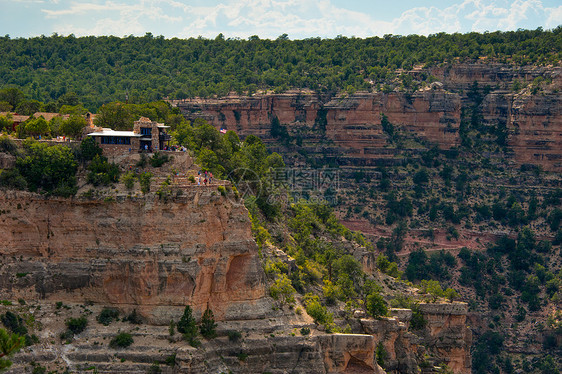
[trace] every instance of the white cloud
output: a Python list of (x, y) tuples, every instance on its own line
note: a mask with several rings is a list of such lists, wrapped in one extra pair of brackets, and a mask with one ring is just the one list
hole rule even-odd
[(546, 9), (542, 4), (542, 0), (461, 0), (443, 8), (432, 6), (415, 7), (407, 10), (393, 19), (385, 19), (383, 14), (370, 14), (334, 5), (331, 0), (208, 0), (210, 5), (193, 5), (182, 0), (113, 0), (80, 2), (76, 0), (68, 4), (42, 10), (46, 17), (59, 20), (59, 29), (54, 31), (72, 32), (76, 34), (141, 34), (148, 31), (170, 37), (202, 36), (211, 38), (222, 32), (226, 37), (238, 37), (245, 38), (251, 35), (257, 35), (263, 38), (274, 38), (286, 32), (291, 38), (316, 37), (333, 37), (340, 35), (362, 37), (389, 34), (429, 34), (441, 32), (456, 32), (517, 29), (530, 20), (539, 20), (548, 27), (555, 27), (562, 22), (562, 6)]
[[(181, 21), (183, 17), (166, 14), (163, 9), (149, 2), (148, 4), (143, 1), (139, 3), (133, 4), (120, 3), (109, 1), (104, 3), (83, 3), (75, 2), (71, 3), (70, 7), (56, 10), (41, 9), (47, 18), (60, 19), (56, 27), (55, 31), (63, 34), (72, 33), (76, 35), (119, 35), (142, 34), (150, 30), (146, 20), (172, 23)], [(88, 17), (86, 22), (79, 16)]]
[(546, 9), (548, 16), (548, 17), (545, 23), (545, 27), (551, 29), (549, 28), (554, 28), (560, 25), (562, 25), (562, 6), (558, 6), (560, 7), (552, 8), (548, 8)]

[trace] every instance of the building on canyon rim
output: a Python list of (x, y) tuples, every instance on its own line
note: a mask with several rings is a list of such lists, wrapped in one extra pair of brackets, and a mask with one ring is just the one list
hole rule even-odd
[(134, 124), (133, 131), (117, 131), (107, 128), (101, 128), (101, 130), (89, 133), (88, 136), (93, 137), (100, 146), (106, 151), (124, 153), (130, 150), (137, 151), (155, 151), (162, 150), (169, 146), (171, 137), (165, 130), (171, 127), (144, 117), (140, 117)]

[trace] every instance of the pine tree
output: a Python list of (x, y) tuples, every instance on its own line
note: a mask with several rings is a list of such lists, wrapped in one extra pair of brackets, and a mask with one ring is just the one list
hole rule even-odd
[(216, 337), (216, 328), (217, 324), (215, 322), (213, 313), (208, 307), (204, 312), (202, 318), (200, 327), (200, 331), (202, 335), (206, 338), (210, 339)]
[(7, 332), (5, 329), (0, 329), (0, 372), (4, 371), (11, 366), (12, 362), (6, 358), (16, 352), (25, 345), (25, 339), (19, 335)]
[(185, 339), (189, 341), (196, 337), (197, 333), (196, 321), (192, 315), (192, 309), (188, 304), (185, 308), (184, 313), (180, 320), (178, 321), (177, 326), (177, 331), (184, 335)]

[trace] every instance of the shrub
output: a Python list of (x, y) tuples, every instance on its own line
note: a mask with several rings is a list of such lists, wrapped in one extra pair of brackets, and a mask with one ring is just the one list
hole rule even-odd
[(5, 187), (12, 189), (25, 190), (27, 187), (27, 183), (24, 177), (20, 173), (17, 169), (4, 169), (0, 171), (0, 186)]
[(310, 334), (310, 328), (306, 327), (304, 327), (300, 329), (300, 331), (301, 335), (305, 336)]
[(170, 177), (167, 177), (161, 184), (159, 189), (156, 191), (156, 195), (158, 196), (160, 200), (168, 201), (169, 198), (172, 192), (170, 187), (171, 183), (171, 181)]
[(166, 154), (165, 154), (158, 151), (153, 154), (154, 155), (150, 158), (150, 162), (151, 166), (156, 167), (161, 167), (162, 165), (170, 160), (170, 157)]
[(155, 374), (162, 373), (162, 368), (161, 370), (159, 362), (156, 361), (155, 363), (154, 361), (150, 367), (149, 366), (148, 373)]
[(385, 361), (388, 357), (388, 353), (381, 342), (379, 342), (376, 348), (376, 353), (375, 351), (377, 364), (381, 366), (382, 367), (384, 367)]
[(333, 322), (333, 314), (329, 313), (326, 307), (322, 306), (318, 300), (313, 299), (308, 302), (306, 306), (306, 310), (309, 315), (314, 319), (315, 323), (320, 324), (329, 324)]
[(96, 319), (97, 321), (105, 326), (107, 326), (113, 322), (114, 320), (118, 320), (119, 318), (119, 312), (117, 309), (111, 308), (104, 308), (101, 312)]
[(171, 355), (166, 357), (165, 361), (164, 361), (166, 365), (173, 367), (175, 366), (176, 362), (176, 353), (175, 353)]
[(421, 288), (422, 292), (430, 294), (434, 303), (439, 297), (443, 297), (444, 293), (441, 286), (439, 282), (435, 280), (422, 280), (421, 284)]
[(74, 334), (78, 334), (85, 330), (86, 327), (88, 322), (85, 316), (82, 316), (78, 318), (72, 318), (66, 321), (66, 323), (68, 330)]
[(0, 318), (5, 327), (15, 334), (23, 335), (27, 334), (28, 331), (22, 318), (16, 314), (8, 310), (6, 313), (0, 316)]
[(26, 180), (29, 189), (34, 192), (40, 189), (54, 194), (61, 195), (73, 194), (77, 191), (75, 174), (78, 166), (74, 158), (74, 155), (68, 147), (57, 145), (49, 146), (48, 144), (31, 141), (27, 141), (23, 143), (27, 156), (16, 160), (16, 166), (20, 173)]
[(114, 337), (110, 342), (109, 345), (112, 348), (124, 348), (128, 347), (134, 342), (131, 334), (123, 332)]
[(98, 145), (93, 137), (87, 137), (81, 142), (79, 150), (78, 159), (83, 162), (90, 161), (97, 155), (102, 156), (102, 148)]
[(169, 326), (168, 331), (169, 329), (169, 334), (170, 336), (174, 336), (175, 334), (175, 329), (176, 325), (173, 319), (171, 320), (170, 321)]
[(134, 184), (136, 177), (134, 173), (130, 171), (123, 175), (122, 180), (125, 186), (128, 190), (132, 190), (134, 186)]
[(424, 317), (420, 310), (418, 305), (414, 305), (411, 309), (412, 309), (412, 317), (410, 321), (410, 327), (414, 330), (420, 330), (424, 329), (427, 324), (427, 320)]
[(87, 176), (88, 182), (95, 186), (102, 185), (108, 185), (117, 182), (119, 178), (120, 171), (118, 166), (114, 163), (109, 163), (106, 157), (98, 155), (95, 155), (93, 159), (88, 167), (89, 172)]
[(143, 173), (138, 175), (140, 186), (141, 186), (141, 190), (143, 194), (150, 192), (150, 187), (152, 175), (153, 174), (149, 172), (147, 173)]
[(137, 167), (144, 168), (148, 164), (148, 160), (147, 156), (143, 153), (141, 153), (139, 161), (136, 164)]
[(143, 323), (142, 317), (137, 312), (135, 308), (129, 315), (124, 318), (124, 321), (127, 321), (132, 324), (136, 324), (139, 325)]
[(295, 300), (294, 295), (296, 292), (295, 288), (293, 287), (290, 279), (284, 274), (280, 274), (270, 288), (270, 293), (271, 297), (275, 300), (279, 300), (282, 306), (286, 303), (290, 305), (294, 304)]
[(379, 317), (387, 315), (388, 309), (385, 301), (383, 297), (377, 292), (373, 292), (367, 296), (366, 305), (365, 305), (369, 314), (375, 318), (379, 318)]
[(0, 329), (0, 345), (2, 348), (0, 352), (0, 372), (10, 367), (12, 362), (6, 358), (10, 356), (16, 352), (25, 345), (24, 338), (17, 334), (9, 333), (4, 329)]
[(7, 136), (3, 135), (5, 136), (0, 136), (0, 152), (8, 153), (13, 155), (17, 155), (18, 149), (18, 148), (15, 142)]
[(232, 330), (231, 330), (227, 333), (229, 340), (229, 341), (234, 342), (238, 342), (241, 338), (242, 336), (240, 332)]

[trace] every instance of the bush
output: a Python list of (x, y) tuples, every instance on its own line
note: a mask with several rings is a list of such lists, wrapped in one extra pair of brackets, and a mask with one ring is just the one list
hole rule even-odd
[(375, 318), (379, 318), (379, 317), (387, 315), (388, 309), (385, 301), (383, 297), (377, 292), (373, 292), (367, 296), (366, 304), (366, 308), (369, 314)]
[(321, 305), (317, 299), (312, 299), (307, 302), (306, 306), (306, 310), (309, 315), (314, 319), (315, 323), (320, 324), (325, 324), (327, 325), (333, 323), (333, 315), (328, 312), (327, 308)]
[(241, 338), (242, 336), (240, 332), (231, 330), (227, 333), (229, 340), (229, 341), (234, 342), (238, 342)]
[(141, 153), (139, 161), (136, 164), (137, 167), (144, 168), (148, 163), (148, 159), (145, 153)]
[(81, 143), (79, 148), (78, 159), (83, 162), (90, 161), (97, 155), (100, 156), (102, 155), (102, 148), (98, 145), (93, 137), (86, 137)]
[(164, 361), (166, 365), (173, 367), (175, 366), (176, 362), (176, 353), (175, 353), (171, 355), (166, 357), (165, 361)]
[(131, 323), (131, 324), (135, 324), (139, 325), (143, 323), (142, 317), (137, 313), (137, 312), (135, 308), (129, 315), (124, 318), (124, 321), (127, 321)]
[(104, 308), (101, 312), (96, 319), (97, 321), (105, 326), (107, 326), (113, 322), (114, 320), (118, 320), (119, 318), (119, 312), (117, 309), (111, 308)]
[(13, 155), (17, 155), (18, 149), (16, 143), (7, 136), (3, 135), (5, 136), (0, 136), (0, 152), (8, 153)]
[(141, 186), (141, 190), (143, 194), (150, 192), (150, 187), (152, 175), (153, 174), (149, 172), (147, 173), (143, 173), (138, 175), (140, 186)]
[(27, 183), (24, 177), (19, 173), (18, 169), (4, 169), (0, 171), (0, 186), (12, 189), (25, 190), (27, 187)]
[(286, 303), (290, 305), (294, 304), (295, 300), (294, 295), (296, 292), (295, 288), (293, 287), (290, 279), (284, 274), (280, 274), (270, 288), (270, 293), (271, 297), (275, 300), (279, 300), (282, 306)]
[(300, 331), (301, 335), (305, 336), (310, 334), (310, 328), (306, 327), (304, 327), (300, 329)]
[(134, 186), (134, 184), (136, 177), (134, 173), (130, 171), (123, 175), (122, 180), (125, 186), (128, 190), (132, 190)]
[(108, 185), (114, 183), (118, 181), (120, 172), (119, 167), (113, 163), (109, 164), (107, 158), (102, 156), (96, 155), (93, 159), (88, 167), (89, 172), (87, 178), (89, 183), (93, 184), (94, 186), (103, 185)]
[(66, 323), (68, 330), (74, 334), (78, 334), (85, 330), (86, 326), (87, 326), (88, 322), (85, 316), (82, 316), (78, 318), (72, 318), (66, 321)]
[(420, 310), (418, 305), (414, 305), (411, 309), (412, 309), (412, 317), (410, 321), (410, 327), (414, 330), (420, 330), (424, 329), (427, 324), (427, 320), (424, 317)]
[(5, 327), (15, 334), (23, 335), (27, 334), (28, 331), (22, 318), (16, 314), (8, 310), (6, 313), (0, 316), (0, 318)]
[(114, 337), (110, 342), (109, 345), (112, 348), (124, 348), (128, 347), (134, 342), (131, 334), (123, 332)]
[(376, 348), (376, 352), (375, 352), (377, 364), (381, 366), (382, 367), (384, 367), (385, 361), (388, 357), (388, 353), (381, 342), (379, 342)]
[(40, 189), (55, 194), (74, 194), (76, 191), (76, 177), (77, 165), (72, 152), (68, 147), (57, 145), (50, 146), (44, 143), (40, 143), (32, 141), (27, 141), (23, 144), (28, 156), (16, 159), (16, 166), (20, 173), (25, 179), (30, 190), (34, 192)]
[(150, 158), (150, 162), (151, 166), (156, 167), (161, 167), (164, 163), (169, 162), (170, 159), (168, 155), (158, 151), (153, 154), (154, 155)]
[(155, 374), (162, 373), (162, 368), (161, 370), (159, 362), (156, 361), (155, 363), (154, 361), (150, 367), (149, 366), (148, 373)]

